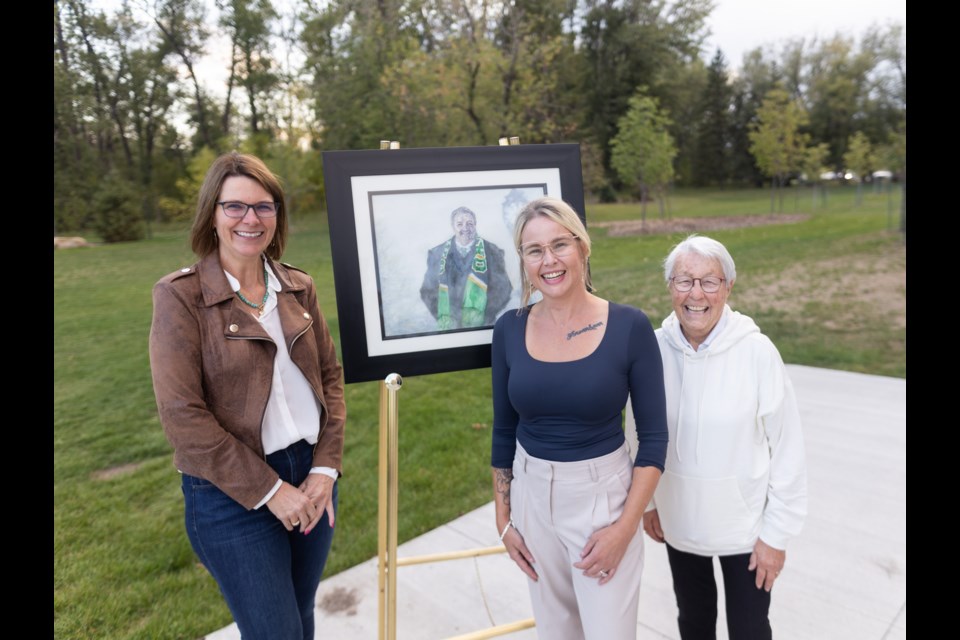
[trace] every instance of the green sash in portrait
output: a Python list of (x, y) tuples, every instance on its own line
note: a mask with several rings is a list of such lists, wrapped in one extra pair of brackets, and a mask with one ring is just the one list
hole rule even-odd
[[(477, 327), (483, 325), (487, 299), (488, 278), (489, 278), (487, 263), (483, 239), (477, 239), (470, 273), (466, 280), (461, 309), (461, 327)], [(450, 314), (450, 306), (447, 262), (453, 241), (452, 238), (445, 243), (439, 264), (439, 283), (437, 316), (439, 330), (445, 330), (456, 328)]]

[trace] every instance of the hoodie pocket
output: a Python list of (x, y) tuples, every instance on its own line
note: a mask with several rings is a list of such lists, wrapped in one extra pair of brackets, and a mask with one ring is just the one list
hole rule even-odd
[(761, 520), (759, 511), (752, 514), (741, 493), (737, 477), (733, 476), (722, 478), (702, 478), (683, 476), (668, 471), (663, 474), (656, 491), (656, 504), (666, 539), (672, 545), (682, 550), (710, 555), (738, 552), (751, 547), (759, 534)]

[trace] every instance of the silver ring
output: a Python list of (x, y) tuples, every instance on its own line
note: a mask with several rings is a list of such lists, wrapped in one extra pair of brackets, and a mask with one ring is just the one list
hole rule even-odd
[(601, 570), (599, 573), (600, 577), (604, 578), (608, 577), (609, 573), (605, 570)]
[(296, 527), (300, 525), (300, 521), (299, 520), (291, 522), (291, 526)]

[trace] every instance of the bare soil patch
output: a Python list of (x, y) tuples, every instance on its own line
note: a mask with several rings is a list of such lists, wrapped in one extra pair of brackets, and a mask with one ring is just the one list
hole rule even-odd
[(894, 243), (878, 254), (851, 258), (839, 257), (794, 265), (778, 274), (740, 274), (733, 295), (741, 306), (749, 308), (765, 308), (803, 316), (807, 304), (829, 305), (830, 318), (820, 324), (825, 328), (833, 330), (859, 326), (865, 316), (884, 318), (889, 327), (906, 328), (906, 247), (901, 243)]
[(91, 474), (94, 479), (99, 480), (107, 480), (132, 473), (138, 469), (141, 465), (141, 463), (130, 463), (96, 471)]
[(751, 215), (699, 218), (671, 218), (667, 219), (651, 218), (644, 221), (636, 220), (601, 222), (592, 223), (590, 226), (609, 229), (608, 235), (614, 237), (637, 235), (654, 235), (681, 232), (695, 232), (730, 229), (775, 224), (790, 224), (802, 222), (810, 217), (805, 214), (770, 214), (766, 215)]

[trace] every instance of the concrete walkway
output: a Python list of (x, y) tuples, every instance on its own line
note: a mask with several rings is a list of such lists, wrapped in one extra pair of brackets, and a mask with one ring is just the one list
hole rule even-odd
[[(791, 365), (787, 366), (799, 399), (807, 449), (809, 485), (809, 513), (803, 533), (789, 546), (786, 566), (775, 587), (770, 616), (777, 640), (837, 639), (896, 640), (906, 639), (906, 381), (899, 379)], [(525, 578), (504, 553), (480, 557), (401, 567), (397, 574), (397, 639), (402, 640), (433, 640), (449, 638), (532, 617)], [(317, 638), (324, 640), (374, 640), (378, 639), (377, 567), (375, 558), (322, 581), (318, 594)], [(646, 538), (646, 558), (637, 628), (639, 639), (679, 638), (671, 580), (664, 547)], [(398, 547), (399, 558), (497, 545), (492, 502)], [(207, 640), (239, 640), (236, 626), (232, 625), (207, 636)], [(536, 639), (533, 628), (502, 636), (514, 640)], [(718, 638), (727, 639), (722, 602)]]

